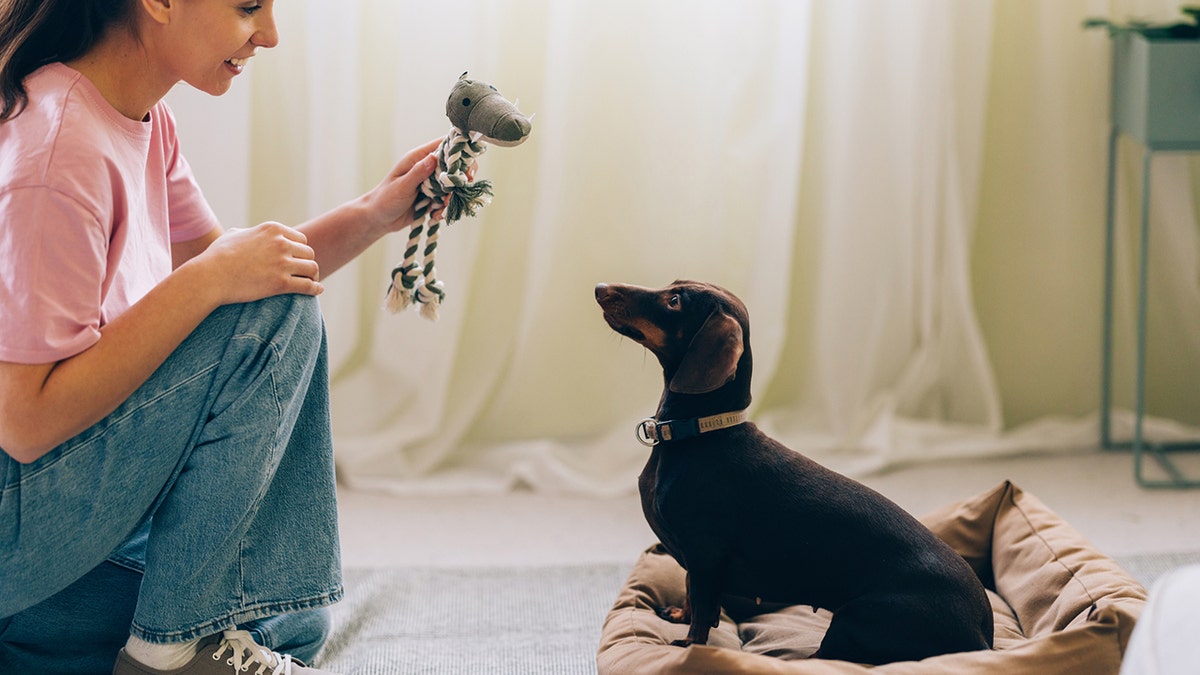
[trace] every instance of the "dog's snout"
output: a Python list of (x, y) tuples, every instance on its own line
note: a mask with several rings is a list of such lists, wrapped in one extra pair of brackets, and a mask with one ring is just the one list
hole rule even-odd
[(595, 288), (595, 298), (598, 304), (607, 309), (612, 307), (614, 303), (619, 303), (623, 296), (621, 292), (618, 284), (598, 283)]

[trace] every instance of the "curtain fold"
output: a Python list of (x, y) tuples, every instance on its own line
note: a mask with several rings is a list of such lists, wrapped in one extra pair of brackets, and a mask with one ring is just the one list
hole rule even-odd
[[(381, 310), (390, 269), (403, 254), (404, 235), (389, 237), (329, 280), (322, 301), (329, 327), (339, 477), (349, 485), (412, 492), (500, 491), (523, 485), (546, 491), (604, 494), (631, 491), (647, 452), (632, 438), (635, 423), (654, 412), (662, 382), (655, 359), (605, 326), (591, 294), (598, 281), (660, 286), (681, 277), (728, 286), (750, 307), (756, 361), (752, 420), (796, 449), (851, 474), (946, 458), (1097, 447), (1109, 55), (1108, 36), (1080, 28), (1085, 16), (1175, 20), (1176, 6), (1159, 0), (914, 0), (902, 4), (871, 0), (639, 0), (463, 0), (446, 2), (297, 0), (276, 5), (283, 43), (255, 59), (247, 100), (251, 140), (232, 158), (183, 139), (202, 182), (207, 165), (246, 166), (244, 191), (209, 192), (221, 213), (247, 203), (244, 221), (299, 222), (369, 189), (407, 149), (449, 130), (443, 106), (451, 84), (464, 71), (494, 84), (535, 118), (533, 136), (518, 148), (490, 148), (479, 172), (496, 183), (493, 204), (442, 233), (437, 263), (448, 294), (438, 322)], [(1158, 437), (1200, 436), (1200, 277), (1194, 160), (1156, 157), (1152, 195), (1149, 432)], [(1130, 431), (1139, 148), (1123, 140), (1118, 186), (1117, 435)], [(193, 100), (181, 96), (174, 105), (184, 118)]]
[[(856, 471), (926, 457), (945, 430), (959, 437), (965, 427), (992, 434), (1001, 428), (998, 394), (974, 310), (968, 264), (978, 190), (983, 130), (981, 72), (987, 61), (991, 28), (990, 3), (927, 2), (901, 6), (866, 2), (821, 3), (815, 17), (812, 98), (813, 132), (805, 162), (801, 219), (812, 229), (802, 245), (817, 245), (816, 272), (794, 291), (813, 294), (813, 313), (788, 326), (790, 331), (813, 331), (811, 344), (797, 344), (796, 364), (776, 376), (799, 381), (797, 396), (779, 401), (762, 417), (778, 435), (803, 436), (824, 431), (826, 439), (807, 438), (804, 445), (857, 450)], [(820, 417), (795, 417), (795, 410), (811, 410)]]

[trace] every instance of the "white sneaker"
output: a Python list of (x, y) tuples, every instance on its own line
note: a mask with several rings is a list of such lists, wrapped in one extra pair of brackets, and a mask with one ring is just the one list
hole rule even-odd
[(332, 672), (309, 667), (288, 655), (281, 655), (257, 644), (248, 631), (228, 630), (219, 635), (214, 635), (201, 641), (196, 656), (187, 664), (179, 669), (169, 670), (154, 669), (137, 662), (122, 649), (113, 670), (113, 675), (228, 675), (249, 673), (253, 675), (339, 675)]

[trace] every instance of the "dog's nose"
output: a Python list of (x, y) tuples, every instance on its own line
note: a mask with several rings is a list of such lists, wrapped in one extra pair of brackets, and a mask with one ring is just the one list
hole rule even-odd
[(601, 301), (609, 295), (610, 289), (609, 285), (605, 283), (598, 283), (595, 287), (595, 297), (597, 301)]

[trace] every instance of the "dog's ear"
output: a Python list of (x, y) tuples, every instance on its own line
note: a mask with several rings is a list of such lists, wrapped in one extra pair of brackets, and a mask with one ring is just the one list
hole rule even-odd
[(738, 362), (743, 352), (743, 331), (737, 320), (719, 309), (710, 314), (692, 341), (669, 385), (670, 391), (686, 394), (700, 394), (712, 391), (724, 385), (735, 376)]

